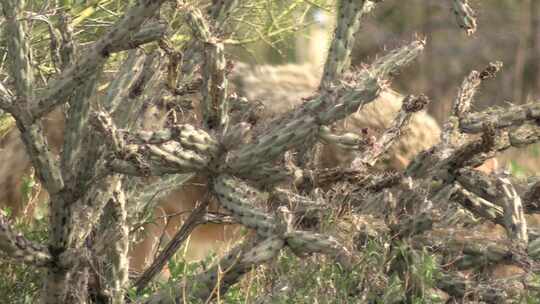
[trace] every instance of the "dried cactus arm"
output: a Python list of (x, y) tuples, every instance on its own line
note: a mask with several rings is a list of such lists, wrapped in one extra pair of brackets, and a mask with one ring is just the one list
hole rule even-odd
[(237, 221), (247, 227), (255, 230), (260, 237), (268, 237), (282, 234), (286, 244), (297, 253), (306, 253), (321, 252), (335, 257), (341, 263), (343, 267), (350, 268), (350, 262), (351, 255), (348, 250), (332, 238), (304, 231), (295, 231), (287, 221), (281, 221), (258, 210), (254, 206), (255, 202), (262, 203), (263, 198), (259, 192), (245, 183), (228, 176), (221, 175), (213, 182), (213, 190), (218, 198), (221, 205), (230, 212)]
[(131, 88), (133, 87), (143, 72), (143, 67), (147, 58), (140, 50), (132, 50), (128, 52), (128, 57), (121, 65), (121, 69), (116, 74), (113, 80), (108, 86), (106, 95), (101, 102), (104, 110), (111, 114), (114, 113), (114, 120), (117, 125), (122, 128), (126, 127), (126, 122), (133, 119), (128, 116), (134, 116), (134, 111), (120, 113), (118, 110), (122, 103), (134, 102), (129, 97)]
[(504, 225), (504, 212), (503, 208), (488, 201), (480, 197), (465, 189), (461, 185), (456, 185), (457, 189), (452, 195), (452, 200), (458, 203), (466, 209), (469, 210), (479, 217), (487, 219), (499, 224)]
[(464, 79), (458, 90), (458, 92), (452, 106), (452, 114), (448, 119), (441, 135), (442, 145), (446, 147), (451, 147), (452, 145), (459, 144), (459, 141), (463, 139), (463, 135), (459, 133), (459, 120), (463, 118), (470, 113), (471, 107), (474, 101), (475, 95), (483, 81), (494, 77), (497, 72), (502, 68), (502, 62), (492, 62), (481, 73), (474, 70)]
[(522, 105), (514, 105), (505, 109), (490, 109), (482, 112), (472, 113), (460, 120), (460, 131), (469, 134), (481, 133), (483, 123), (487, 121), (491, 121), (497, 129), (501, 129), (521, 125), (530, 120), (534, 121), (540, 117), (540, 103), (530, 103)]
[(504, 207), (504, 221), (507, 232), (510, 239), (523, 249), (527, 249), (528, 241), (527, 224), (521, 198), (517, 193), (516, 190), (508, 178), (500, 177), (498, 179), (498, 184), (502, 190)]
[(353, 256), (349, 250), (332, 237), (306, 231), (295, 231), (285, 234), (286, 245), (290, 247), (296, 255), (319, 253), (325, 254), (335, 259), (336, 261), (343, 269), (348, 270), (352, 269), (353, 263)]
[[(204, 18), (199, 10), (193, 10), (188, 13), (188, 21), (196, 38), (203, 44), (203, 54), (202, 72), (203, 80), (201, 92), (202, 96), (201, 106), (203, 115), (203, 126), (210, 130), (218, 128), (224, 132), (228, 122), (228, 110), (227, 93), (228, 81), (225, 74), (226, 64), (223, 42), (219, 42), (218, 37), (214, 37), (210, 31), (210, 26)], [(217, 4), (217, 10), (223, 5)], [(220, 13), (216, 13), (217, 18)]]
[(13, 1), (9, 0), (2, 3), (3, 14), (6, 19), (6, 33), (5, 38), (7, 42), (8, 52), (10, 59), (10, 74), (14, 79), (17, 95), (22, 102), (29, 103), (33, 97), (33, 71), (30, 60), (30, 47), (25, 35), (25, 28), (22, 22), (23, 18), (23, 9), (25, 5), (25, 1)]
[(59, 28), (62, 39), (59, 49), (61, 63), (60, 68), (61, 70), (65, 70), (70, 63), (74, 62), (77, 49), (73, 36), (72, 18), (70, 14), (64, 13), (60, 13), (59, 20)]
[(324, 110), (328, 106), (329, 110), (321, 112), (319, 116), (321, 122), (328, 124), (344, 118), (358, 110), (359, 107), (373, 101), (361, 99), (362, 95), (360, 92), (367, 90), (374, 85), (375, 80), (386, 79), (416, 59), (424, 49), (425, 42), (421, 40), (416, 40), (392, 51), (374, 61), (368, 69), (364, 69), (355, 77), (357, 84), (353, 83), (352, 88), (347, 88), (342, 91), (339, 88), (332, 93), (342, 97), (333, 103), (332, 100), (321, 99), (310, 102), (305, 106), (310, 110), (314, 111), (321, 108), (321, 103)]
[(217, 128), (223, 132), (226, 132), (229, 120), (229, 105), (227, 97), (228, 81), (226, 75), (226, 62), (224, 52), (224, 45), (219, 42), (212, 42), (210, 41), (206, 43), (204, 51), (204, 62), (202, 67), (203, 73), (202, 101), (203, 111), (203, 125), (210, 130)]
[(497, 72), (502, 68), (502, 62), (494, 62), (489, 64), (487, 68), (480, 72), (473, 70), (464, 80), (458, 91), (453, 107), (453, 115), (457, 117), (463, 117), (470, 112), (472, 103), (474, 102), (474, 98), (482, 82), (483, 81), (494, 77)]
[(496, 202), (498, 201), (500, 193), (496, 184), (496, 179), (493, 177), (477, 170), (470, 168), (464, 168), (459, 170), (456, 179), (463, 187), (477, 195), (489, 201)]
[[(126, 91), (122, 86), (115, 89), (116, 85), (111, 87), (113, 94), (111, 94), (114, 100), (107, 102), (110, 111), (112, 111), (112, 116), (115, 122), (119, 127), (127, 129), (136, 129), (136, 125), (141, 122), (141, 118), (139, 114), (143, 106), (145, 100), (150, 94), (154, 95), (156, 91), (161, 92), (160, 87), (160, 74), (155, 71), (160, 71), (164, 64), (164, 61), (161, 52), (154, 52), (150, 55), (144, 56), (145, 59), (141, 67), (137, 59), (141, 54), (138, 52), (133, 54), (135, 61), (126, 61), (127, 66), (133, 64), (132, 71), (128, 69), (117, 78), (124, 78), (126, 84), (130, 84)], [(133, 79), (129, 79), (135, 70), (137, 77)]]
[(90, 128), (88, 123), (92, 98), (95, 92), (103, 66), (101, 64), (94, 67), (96, 69), (88, 75), (84, 84), (76, 89), (69, 100), (70, 106), (67, 114), (65, 126), (63, 152), (61, 155), (61, 161), (62, 171), (64, 178), (69, 185), (64, 185), (71, 189), (85, 185), (85, 180), (81, 178), (81, 170), (85, 170), (83, 164), (88, 153), (87, 147)]
[(23, 236), (12, 229), (7, 219), (4, 215), (0, 214), (0, 251), (1, 255), (9, 258), (15, 261), (30, 264), (37, 266), (47, 266), (53, 261), (48, 249), (44, 246), (40, 245), (28, 240)]
[(247, 227), (253, 229), (262, 237), (268, 237), (276, 233), (277, 226), (274, 218), (253, 207), (262, 203), (263, 198), (258, 190), (249, 186), (245, 183), (230, 176), (220, 175), (214, 181), (212, 188), (220, 202), (221, 206), (231, 213), (236, 220)]
[[(95, 183), (90, 183), (91, 179), (98, 174), (101, 167), (99, 164), (103, 155), (103, 145), (98, 135), (87, 133), (92, 129), (88, 127), (88, 113), (90, 102), (77, 103), (86, 108), (76, 111), (75, 116), (85, 112), (84, 127), (80, 128), (68, 128), (66, 135), (78, 138), (80, 144), (83, 140), (87, 148), (85, 153), (74, 157), (73, 168), (79, 170), (73, 172), (75, 180), (82, 185), (90, 187), (77, 202), (72, 205), (71, 216), (74, 220), (72, 233), (73, 247), (78, 248), (95, 226), (106, 203), (112, 199), (119, 183), (118, 176), (108, 176), (102, 181)], [(127, 97), (130, 88), (138, 78), (145, 58), (136, 51), (132, 51), (128, 56), (124, 65), (108, 88), (106, 97), (102, 100), (102, 106), (111, 112), (123, 102), (119, 101), (124, 98), (132, 101)], [(120, 114), (121, 119), (120, 124), (124, 124), (130, 120), (134, 120), (134, 111), (128, 111)], [(70, 153), (71, 147), (64, 148), (63, 158)], [(70, 142), (65, 140), (66, 145)], [(68, 127), (70, 121), (68, 117)]]
[(373, 166), (380, 157), (389, 150), (392, 145), (400, 136), (407, 126), (415, 112), (422, 110), (429, 102), (429, 100), (425, 95), (421, 95), (418, 97), (410, 95), (404, 99), (402, 107), (390, 125), (379, 138), (371, 148), (369, 148), (359, 156), (361, 163)]

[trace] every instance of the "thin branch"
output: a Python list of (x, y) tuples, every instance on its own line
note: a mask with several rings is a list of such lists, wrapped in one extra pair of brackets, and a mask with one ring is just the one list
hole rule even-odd
[(177, 251), (195, 228), (203, 222), (201, 220), (206, 212), (209, 201), (206, 199), (201, 203), (192, 211), (179, 230), (173, 237), (171, 241), (167, 245), (160, 253), (153, 262), (136, 281), (134, 284), (138, 292), (141, 292), (156, 275), (160, 273), (163, 268), (169, 260)]

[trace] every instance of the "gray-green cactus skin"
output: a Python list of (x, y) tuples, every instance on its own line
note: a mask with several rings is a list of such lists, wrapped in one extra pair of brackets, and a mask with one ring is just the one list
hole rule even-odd
[[(472, 169), (499, 151), (538, 142), (539, 138), (537, 104), (527, 104), (473, 114), (471, 105), (478, 87), (501, 67), (496, 62), (480, 73), (472, 72), (461, 85), (451, 115), (441, 133), (441, 140), (426, 151), (417, 155), (403, 173), (370, 175), (373, 164), (392, 146), (415, 115), (428, 101), (425, 96), (407, 96), (390, 124), (374, 142), (357, 134), (335, 134), (330, 126), (349, 117), (376, 100), (386, 89), (386, 79), (418, 57), (425, 45), (421, 38), (387, 53), (359, 71), (349, 72), (350, 56), (355, 36), (364, 17), (379, 1), (343, 0), (338, 3), (336, 27), (318, 87), (310, 98), (252, 129), (247, 121), (233, 121), (235, 97), (229, 94), (228, 69), (221, 30), (243, 1), (214, 1), (207, 15), (192, 6), (185, 6), (186, 23), (193, 33), (181, 51), (171, 48), (165, 38), (166, 30), (161, 23), (151, 22), (165, 1), (142, 0), (137, 2), (84, 53), (76, 55), (69, 26), (65, 25), (61, 52), (53, 55), (59, 75), (38, 92), (31, 60), (31, 47), (25, 34), (24, 1), (4, 1), (1, 6), (5, 20), (12, 89), (0, 84), (0, 108), (14, 118), (24, 146), (38, 178), (50, 197), (49, 237), (46, 246), (32, 242), (14, 230), (4, 215), (0, 215), (0, 251), (11, 260), (45, 269), (41, 302), (45, 304), (73, 302), (86, 293), (75, 288), (92, 266), (102, 265), (103, 294), (109, 303), (125, 303), (129, 266), (128, 259), (130, 212), (138, 211), (137, 200), (147, 198), (152, 187), (179, 186), (194, 175), (208, 180), (209, 193), (236, 223), (254, 231), (253, 237), (234, 248), (214, 265), (197, 275), (194, 280), (159, 290), (145, 297), (132, 299), (131, 303), (178, 303), (211, 300), (217, 290), (223, 294), (252, 268), (273, 259), (286, 247), (299, 257), (314, 253), (326, 254), (345, 271), (353, 272), (359, 253), (332, 236), (305, 230), (295, 222), (296, 210), (290, 210), (283, 201), (277, 210), (267, 211), (270, 198), (294, 201), (300, 205), (313, 201), (306, 195), (292, 192), (298, 189), (316, 197), (322, 188), (346, 181), (350, 187), (346, 195), (360, 197), (355, 207), (365, 214), (386, 218), (370, 229), (396, 232), (388, 248), (407, 242), (411, 250), (395, 259), (416, 259), (416, 248), (433, 248), (444, 242), (450, 250), (461, 249), (460, 265), (499, 263), (510, 255), (518, 263), (525, 264), (538, 257), (538, 237), (527, 226), (528, 205), (538, 199), (538, 182), (526, 184), (523, 200), (512, 177), (477, 172)], [(151, 95), (173, 100), (195, 86), (200, 93), (200, 121), (192, 123), (171, 118), (155, 130), (142, 130), (139, 114), (145, 98)], [(298, 166), (289, 154), (306, 146), (308, 151), (320, 141), (356, 152), (353, 167), (328, 170)], [(440, 224), (469, 219), (472, 215), (505, 226), (509, 243), (469, 242), (453, 234), (441, 235)], [(53, 155), (43, 129), (43, 117), (62, 106), (66, 106), (66, 128), (59, 159)], [(91, 106), (110, 55), (128, 49), (128, 55), (96, 107)], [(435, 287), (461, 297), (468, 291), (468, 285), (455, 274), (435, 278)], [(472, 33), (477, 25), (468, 1), (452, 1), (459, 25)], [(167, 81), (161, 76), (165, 66), (162, 56), (134, 50), (138, 45), (159, 40), (169, 59)], [(399, 207), (414, 211), (397, 224), (387, 211), (395, 212)], [(493, 301), (501, 296), (478, 292), (482, 300)], [(468, 212), (466, 216), (445, 216), (459, 208)], [(295, 186), (284, 190), (275, 187), (284, 181)], [(319, 195), (328, 210), (333, 201)], [(87, 241), (93, 231), (99, 235), (92, 244)], [(145, 183), (151, 177), (162, 177), (162, 181)], [(192, 221), (204, 221), (203, 212)], [(392, 265), (399, 273), (399, 260)]]

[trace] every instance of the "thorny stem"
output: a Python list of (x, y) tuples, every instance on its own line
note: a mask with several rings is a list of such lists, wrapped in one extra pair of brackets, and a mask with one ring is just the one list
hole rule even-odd
[(476, 15), (472, 8), (470, 6), (467, 0), (452, 0), (452, 5), (453, 11), (455, 15), (458, 26), (466, 31), (467, 35), (471, 35), (475, 33), (477, 28)]
[(364, 13), (364, 7), (368, 1), (360, 0), (355, 1), (339, 1), (339, 5), (337, 13), (337, 24), (324, 68), (323, 75), (321, 81), (321, 88), (328, 89), (336, 82), (349, 67), (350, 63), (350, 55), (354, 42), (355, 36), (360, 26), (361, 18)]

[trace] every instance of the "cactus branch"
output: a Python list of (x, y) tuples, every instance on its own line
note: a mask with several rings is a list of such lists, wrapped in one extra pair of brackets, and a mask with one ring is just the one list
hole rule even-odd
[(228, 115), (229, 108), (227, 98), (227, 93), (228, 81), (225, 74), (226, 70), (226, 62), (224, 52), (224, 45), (220, 42), (210, 33), (209, 26), (198, 9), (188, 13), (188, 19), (193, 30), (194, 36), (202, 42), (203, 46), (203, 63), (202, 67), (203, 81), (201, 93), (202, 93), (203, 126), (210, 130), (218, 128), (225, 132), (229, 120)]
[(475, 33), (477, 28), (476, 15), (474, 11), (470, 6), (467, 0), (452, 0), (452, 5), (453, 11), (455, 15), (458, 26), (466, 31), (467, 35), (471, 35)]
[(229, 109), (227, 94), (228, 81), (225, 74), (226, 70), (226, 63), (223, 44), (218, 42), (209, 42), (205, 44), (204, 53), (204, 62), (202, 67), (203, 71), (202, 101), (203, 111), (203, 124), (207, 129), (211, 129), (219, 128), (222, 132), (226, 132), (229, 119), (228, 113)]
[(368, 1), (359, 0), (357, 1), (339, 1), (337, 15), (338, 17), (333, 39), (330, 47), (325, 65), (321, 82), (321, 88), (328, 88), (340, 78), (349, 67), (350, 63), (350, 56), (354, 43), (355, 36), (360, 26), (361, 19), (364, 12), (364, 7)]
[(141, 25), (146, 19), (154, 14), (165, 1), (163, 0), (152, 1), (148, 0), (143, 0), (127, 11), (123, 18), (116, 23), (102, 38), (96, 42), (86, 56), (78, 60), (60, 75), (41, 95), (43, 96), (35, 103), (31, 109), (31, 115), (34, 120), (49, 112), (63, 100), (74, 88), (82, 85), (85, 79), (92, 71), (97, 66), (105, 61), (117, 44), (125, 43), (131, 32), (139, 29)]
[(114, 187), (110, 187), (110, 191), (112, 195), (104, 209), (103, 216), (103, 222), (100, 228), (100, 234), (107, 235), (113, 235), (115, 240), (106, 250), (107, 254), (107, 259), (110, 263), (105, 274), (107, 288), (111, 304), (121, 304), (125, 303), (124, 298), (128, 280), (128, 272), (129, 268), (128, 259), (129, 237), (127, 222), (126, 198), (122, 189), (122, 184), (118, 179)]
[[(199, 33), (209, 37), (210, 32), (209, 31), (211, 27), (215, 32), (221, 30), (225, 24), (225, 22), (233, 11), (236, 9), (240, 1), (236, 0), (231, 0), (229, 1), (216, 1), (210, 9), (210, 18), (212, 18), (212, 24), (208, 24), (199, 21), (204, 20), (202, 15), (195, 10), (191, 10), (188, 16), (192, 22), (192, 27), (196, 32), (201, 29), (204, 31)], [(182, 64), (180, 68), (180, 87), (181, 87), (192, 82), (197, 66), (201, 60), (201, 48), (203, 47), (198, 38), (194, 37), (187, 43), (182, 52), (184, 55)], [(196, 27), (201, 24), (204, 28)], [(207, 41), (206, 39), (202, 39), (203, 41)]]
[(387, 152), (394, 142), (399, 138), (401, 134), (406, 128), (413, 114), (421, 110), (429, 103), (429, 99), (424, 95), (417, 96), (409, 95), (403, 100), (403, 104), (401, 109), (391, 124), (384, 132), (373, 146), (362, 154), (358, 159), (361, 159), (361, 163), (367, 164), (373, 166), (380, 156)]
[(527, 247), (528, 242), (527, 225), (521, 198), (517, 193), (514, 187), (508, 178), (500, 177), (498, 179), (498, 184), (501, 188), (503, 193), (504, 211), (504, 221), (508, 234), (509, 238), (524, 249)]
[(241, 244), (234, 248), (214, 266), (198, 275), (191, 281), (172, 288), (165, 289), (158, 292), (146, 299), (142, 299), (136, 302), (142, 304), (167, 304), (190, 303), (194, 301), (206, 301), (212, 299), (218, 293), (223, 294), (246, 273), (253, 268), (275, 257), (284, 246), (284, 241), (278, 237), (270, 237), (255, 244), (248, 242)]
[(94, 115), (93, 122), (100, 132), (106, 135), (106, 139), (116, 156), (109, 164), (115, 172), (131, 175), (141, 176), (158, 175), (177, 173), (187, 173), (200, 171), (208, 167), (212, 158), (218, 149), (218, 145), (207, 133), (200, 129), (196, 129), (190, 125), (176, 125), (168, 132), (151, 133), (149, 140), (154, 136), (173, 136), (174, 141), (171, 141), (172, 145), (137, 144), (133, 144), (126, 142), (124, 132), (119, 131), (112, 122), (110, 116), (103, 112), (99, 112)]
[(110, 50), (112, 54), (113, 53), (128, 50), (134, 49), (142, 45), (152, 42), (157, 41), (165, 37), (169, 28), (167, 23), (158, 21), (146, 24), (139, 29), (139, 31), (131, 35), (130, 35), (128, 39), (112, 46)]
[(476, 113), (472, 113), (468, 115), (460, 120), (460, 130), (465, 133), (472, 134), (480, 133), (484, 122), (489, 121), (493, 122), (495, 128), (499, 129), (508, 128), (512, 126), (519, 126), (528, 121), (534, 121), (540, 118), (540, 103), (531, 103), (520, 105), (512, 105), (511, 107), (504, 109), (489, 109), (485, 111)]
[(6, 217), (0, 213), (0, 251), (4, 257), (5, 256), (15, 261), (31, 264), (38, 266), (47, 266), (53, 261), (48, 249), (44, 246), (40, 245), (28, 240), (23, 236), (12, 229)]
[(498, 72), (502, 67), (502, 62), (494, 62), (489, 64), (487, 68), (480, 73), (473, 70), (464, 80), (462, 84), (459, 89), (457, 96), (454, 102), (453, 109), (453, 115), (459, 118), (463, 117), (470, 112), (470, 109), (476, 93), (483, 80), (489, 79), (495, 76), (496, 72)]
[(30, 60), (30, 48), (28, 40), (25, 36), (25, 28), (21, 21), (23, 18), (23, 9), (26, 1), (15, 1), (9, 0), (2, 3), (3, 13), (6, 19), (6, 35), (8, 50), (8, 56), (10, 56), (10, 75), (14, 78), (16, 91), (18, 98), (25, 103), (31, 103), (33, 96), (33, 71)]

